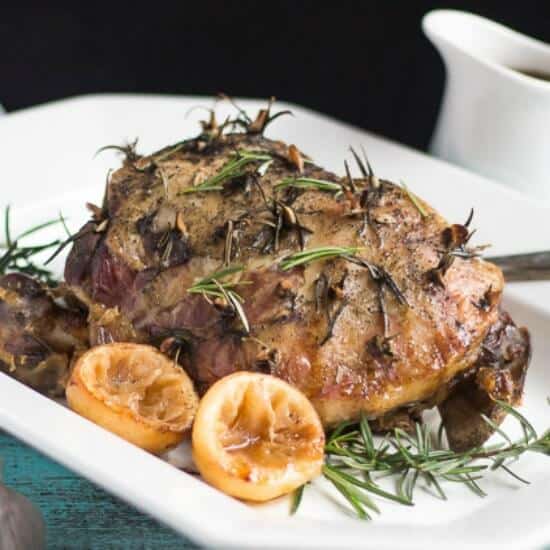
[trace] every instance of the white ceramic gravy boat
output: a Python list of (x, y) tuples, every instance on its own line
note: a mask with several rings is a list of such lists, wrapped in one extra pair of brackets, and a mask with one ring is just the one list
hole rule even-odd
[(447, 72), (445, 91), (438, 121), (432, 138), (431, 152), (438, 156), (509, 185), (540, 199), (550, 202), (550, 81), (527, 76), (517, 70), (545, 73), (550, 79), (550, 46), (476, 15), (450, 10), (437, 10), (429, 13), (423, 18), (423, 30), (442, 56)]

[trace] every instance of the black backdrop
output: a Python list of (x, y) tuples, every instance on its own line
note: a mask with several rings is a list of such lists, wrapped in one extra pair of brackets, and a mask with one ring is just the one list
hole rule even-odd
[(444, 74), (440, 60), (419, 29), (422, 14), (436, 7), (466, 9), (497, 20), (550, 43), (550, 1), (487, 1), (437, 2), (406, 0), (288, 2), (181, 0), (177, 2), (115, 3), (107, 4), (75, 2), (71, 9), (61, 9), (52, 2), (42, 2), (39, 8), (25, 2), (0, 6), (0, 101), (10, 110), (82, 93), (124, 91), (187, 94), (214, 94), (220, 90), (232, 95), (266, 97), (270, 95), (305, 105), (414, 146), (423, 147), (427, 144), (435, 119), (442, 90)]

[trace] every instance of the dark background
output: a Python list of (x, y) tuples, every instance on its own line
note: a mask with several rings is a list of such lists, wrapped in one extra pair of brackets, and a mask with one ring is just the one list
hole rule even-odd
[(177, 2), (117, 3), (74, 3), (72, 9), (62, 9), (47, 1), (38, 7), (21, 2), (21, 7), (3, 5), (0, 11), (0, 100), (9, 111), (47, 101), (91, 92), (140, 92), (186, 94), (214, 94), (220, 90), (232, 95), (267, 97), (271, 95), (307, 106), (416, 147), (426, 147), (434, 124), (443, 85), (444, 71), (438, 56), (421, 32), (420, 21), (423, 14), (433, 8), (455, 8), (477, 12), (550, 43), (550, 1), (487, 1), (437, 2), (407, 0), (381, 1), (281, 2), (182, 1)]

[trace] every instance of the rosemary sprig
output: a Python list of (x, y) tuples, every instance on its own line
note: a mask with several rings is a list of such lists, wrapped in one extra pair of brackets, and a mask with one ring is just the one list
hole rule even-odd
[[(363, 413), (359, 422), (343, 422), (329, 436), (325, 447), (326, 459), (323, 474), (347, 500), (358, 516), (364, 519), (371, 518), (365, 508), (373, 509), (371, 495), (376, 495), (406, 505), (413, 505), (414, 491), (420, 478), (443, 500), (448, 499), (443, 489), (444, 483), (461, 483), (481, 498), (486, 495), (478, 483), (486, 472), (501, 469), (520, 482), (528, 483), (510, 469), (510, 464), (529, 452), (541, 453), (550, 457), (550, 429), (540, 436), (524, 416), (505, 402), (497, 401), (498, 405), (519, 423), (524, 437), (514, 442), (504, 431), (488, 418), (482, 417), (505, 440), (495, 445), (475, 448), (465, 452), (456, 452), (442, 447), (438, 442), (441, 438), (435, 437), (425, 425), (417, 423), (415, 433), (411, 435), (398, 428), (376, 444), (366, 417)], [(382, 489), (375, 479), (375, 474), (379, 477), (391, 475), (397, 480), (395, 493)]]
[(310, 248), (283, 258), (280, 263), (280, 267), (284, 272), (298, 266), (308, 264), (314, 261), (333, 259), (339, 257), (349, 258), (354, 256), (360, 249), (360, 247), (346, 247), (328, 246), (326, 247)]
[(154, 161), (158, 166), (158, 163), (167, 159), (171, 156), (185, 147), (185, 145), (192, 141), (191, 139), (185, 139), (161, 151), (154, 156)]
[(51, 220), (37, 225), (23, 232), (13, 239), (10, 227), (10, 205), (5, 208), (4, 223), (5, 242), (0, 244), (0, 250), (4, 252), (0, 255), (0, 276), (10, 272), (20, 272), (36, 278), (49, 285), (55, 284), (55, 280), (52, 272), (34, 261), (35, 256), (45, 251), (53, 248), (59, 246), (61, 241), (57, 239), (42, 245), (26, 246), (20, 246), (20, 241), (26, 237), (30, 236), (46, 228), (60, 223), (65, 225), (65, 219), (60, 215), (59, 219)]
[(294, 515), (298, 509), (300, 505), (302, 500), (303, 494), (305, 488), (305, 484), (303, 484), (295, 490), (292, 496), (292, 498), (290, 510), (290, 515)]
[(321, 191), (338, 192), (342, 192), (342, 185), (338, 183), (325, 180), (305, 177), (286, 177), (274, 186), (275, 189), (283, 189), (288, 187), (306, 189), (316, 189)]
[(217, 174), (207, 179), (198, 185), (189, 187), (180, 192), (184, 194), (199, 192), (218, 191), (223, 190), (223, 184), (227, 181), (241, 176), (246, 173), (244, 169), (248, 164), (258, 162), (264, 162), (272, 160), (271, 156), (265, 153), (259, 152), (241, 150), (236, 152), (231, 160), (226, 163)]
[(422, 218), (426, 218), (428, 215), (427, 213), (420, 203), (417, 198), (408, 188), (406, 184), (402, 181), (401, 184), (402, 189), (404, 190), (410, 200), (416, 208), (420, 214)]
[(235, 288), (240, 285), (248, 284), (247, 280), (235, 282), (229, 281), (223, 282), (224, 279), (236, 273), (242, 272), (244, 268), (242, 265), (235, 265), (226, 267), (203, 278), (187, 289), (187, 293), (202, 294), (205, 299), (215, 298), (223, 300), (226, 305), (230, 307), (239, 318), (246, 334), (250, 333), (250, 326), (242, 305), (243, 301), (242, 297), (236, 292)]

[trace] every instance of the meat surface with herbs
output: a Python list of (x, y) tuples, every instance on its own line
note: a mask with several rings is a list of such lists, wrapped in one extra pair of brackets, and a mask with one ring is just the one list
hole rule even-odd
[[(140, 156), (129, 146), (123, 166), (110, 176), (102, 207), (90, 205), (92, 219), (72, 238), (73, 246), (66, 264), (65, 281), (88, 308), (91, 344), (118, 341), (151, 342), (176, 359), (188, 372), (202, 392), (220, 378), (241, 369), (271, 373), (295, 385), (311, 399), (327, 427), (365, 412), (378, 430), (409, 424), (426, 408), (440, 405), (451, 443), (464, 447), (481, 443), (490, 434), (485, 430), (464, 430), (488, 412), (495, 397), (516, 405), (521, 397), (529, 353), (529, 339), (500, 308), (504, 277), (497, 267), (479, 258), (479, 249), (469, 246), (471, 215), (466, 223), (450, 225), (430, 206), (403, 187), (377, 178), (365, 157), (351, 154), (358, 177), (338, 176), (319, 167), (295, 147), (263, 137), (264, 125), (271, 119), (267, 109), (253, 121), (244, 116), (219, 127), (212, 117), (199, 137), (185, 141), (148, 156)], [(465, 391), (478, 396), (468, 401), (469, 411), (452, 414)], [(238, 123), (244, 131), (224, 131)]]

